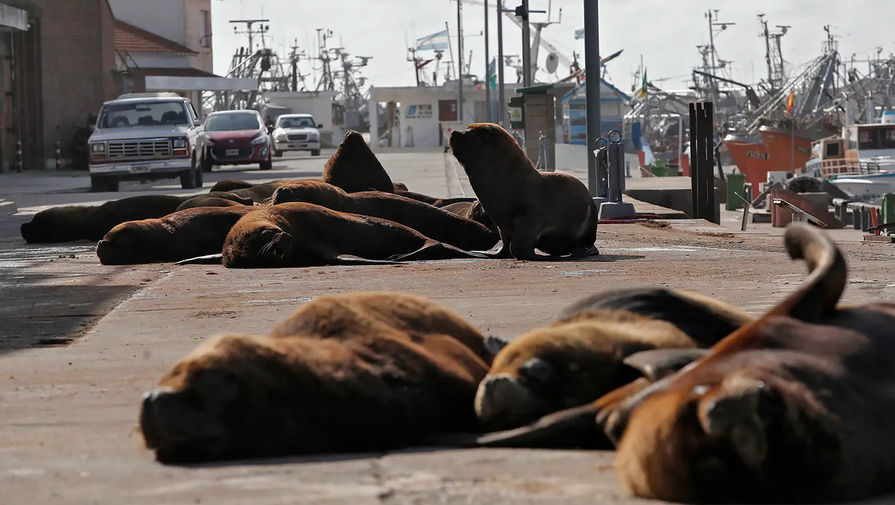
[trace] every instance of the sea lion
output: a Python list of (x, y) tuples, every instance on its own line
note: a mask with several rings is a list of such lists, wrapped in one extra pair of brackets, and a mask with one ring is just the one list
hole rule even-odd
[(354, 192), (374, 190), (389, 192), (393, 192), (395, 187), (389, 176), (375, 155), (364, 140), (361, 134), (349, 129), (337, 149), (327, 161), (324, 167), (323, 180), (341, 188), (350, 193)]
[(98, 242), (96, 252), (101, 263), (105, 265), (133, 264), (182, 260), (208, 254), (219, 253), (229, 230), (240, 218), (253, 210), (252, 206), (238, 205), (225, 207), (203, 207), (186, 209), (172, 213), (160, 218), (130, 221), (115, 226)]
[(225, 266), (233, 268), (308, 266), (338, 263), (346, 256), (370, 260), (423, 260), (481, 256), (434, 240), (404, 225), (374, 217), (339, 212), (309, 203), (286, 203), (263, 207), (246, 215), (235, 224), (227, 236), (223, 247), (222, 258)]
[(327, 452), (385, 450), (410, 445), (429, 433), (474, 431), (476, 421), (471, 406), (477, 382), (484, 376), (490, 357), (477, 330), (450, 311), (422, 297), (396, 293), (355, 293), (315, 298), (277, 326), (268, 336), (224, 335), (209, 339), (165, 373), (156, 390), (145, 394), (139, 421), (147, 447), (155, 450), (158, 461), (172, 463)]
[(480, 223), (469, 220), (427, 204), (393, 194), (376, 191), (348, 193), (330, 184), (316, 181), (301, 181), (277, 189), (271, 197), (271, 203), (304, 202), (316, 204), (338, 211), (382, 218), (408, 226), (433, 239), (467, 250), (489, 249), (499, 240), (499, 236)]
[(247, 206), (252, 206), (254, 203), (251, 198), (243, 197), (235, 193), (229, 192), (211, 192), (211, 193), (199, 195), (189, 198), (179, 205), (175, 210), (178, 211), (190, 208), (205, 207)]
[(143, 195), (106, 202), (98, 206), (66, 206), (50, 208), (37, 213), (30, 222), (22, 224), (20, 229), (22, 237), (29, 243), (47, 243), (85, 240), (98, 241), (115, 225), (127, 221), (160, 217), (175, 211), (177, 207), (193, 196)]
[(217, 182), (211, 187), (210, 192), (228, 192), (239, 189), (244, 189), (253, 186), (253, 184), (247, 181), (226, 179)]
[[(637, 379), (642, 374), (627, 362), (627, 358), (642, 351), (658, 349), (688, 349), (692, 357), (698, 347), (712, 345), (737, 328), (753, 320), (751, 316), (725, 303), (691, 293), (660, 288), (628, 288), (607, 291), (586, 298), (565, 309), (557, 322), (527, 333), (512, 341), (497, 354), (487, 376), (479, 386), (475, 406), (477, 414), (485, 427), (492, 430), (504, 430), (535, 422), (529, 429), (543, 430), (545, 422), (537, 418), (556, 412), (584, 405), (619, 387)], [(593, 410), (572, 430), (553, 430), (536, 445), (609, 446), (608, 442), (593, 422), (597, 410)], [(504, 434), (492, 434), (486, 438), (488, 445), (531, 445), (536, 438), (534, 434), (517, 431)]]
[(536, 259), (535, 248), (555, 256), (571, 254), (577, 256), (596, 254), (597, 209), (585, 185), (570, 175), (556, 172), (542, 173), (537, 171), (512, 136), (498, 124), (475, 123), (465, 130), (454, 130), (449, 138), (452, 152), (463, 167), (476, 194), (485, 210), (499, 228), (502, 240), (501, 256), (509, 255), (518, 259)]
[(454, 213), (462, 217), (476, 221), (486, 226), (494, 232), (499, 234), (499, 229), (492, 219), (488, 216), (481, 204), (477, 199), (470, 202), (456, 202), (439, 207), (443, 210)]
[(895, 439), (891, 435), (891, 420), (895, 413), (895, 337), (895, 303), (879, 303), (853, 308), (835, 307), (846, 283), (846, 263), (836, 245), (821, 231), (804, 224), (792, 224), (784, 234), (789, 255), (807, 260), (811, 273), (797, 290), (759, 319), (730, 334), (695, 363), (644, 388), (617, 395), (620, 401), (608, 402), (599, 418), (610, 436), (619, 439), (616, 464), (622, 484), (637, 496), (682, 502), (815, 502), (850, 501), (895, 491)]

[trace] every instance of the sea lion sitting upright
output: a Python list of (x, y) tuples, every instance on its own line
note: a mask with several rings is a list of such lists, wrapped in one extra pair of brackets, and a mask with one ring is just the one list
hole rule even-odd
[(449, 138), (452, 152), (463, 167), (476, 194), (485, 210), (499, 228), (503, 244), (501, 255), (522, 259), (536, 259), (535, 248), (556, 256), (570, 254), (577, 256), (597, 254), (595, 246), (597, 223), (597, 210), (587, 189), (579, 180), (567, 174), (538, 172), (512, 136), (498, 124), (475, 123), (465, 130), (454, 130)]
[(340, 212), (309, 203), (285, 203), (262, 207), (246, 215), (235, 224), (227, 236), (222, 251), (223, 265), (232, 268), (289, 267), (324, 265), (359, 259), (368, 260), (426, 260), (468, 257), (483, 257), (434, 240), (406, 226), (380, 218)]
[(224, 335), (207, 340), (163, 375), (157, 389), (145, 395), (139, 421), (146, 444), (161, 462), (173, 463), (328, 452), (387, 450), (409, 445), (432, 433), (474, 431), (476, 423), (471, 406), (477, 382), (484, 376), (490, 357), (479, 332), (455, 314), (424, 298), (398, 293), (355, 293), (315, 298), (277, 326), (268, 336)]
[(364, 140), (361, 134), (349, 129), (335, 152), (327, 161), (324, 167), (323, 180), (350, 193), (354, 192), (374, 190), (389, 192), (393, 192), (395, 187), (389, 176), (379, 161)]
[(784, 234), (790, 257), (807, 260), (811, 273), (800, 287), (765, 315), (729, 335), (693, 364), (641, 390), (618, 395), (619, 401), (607, 403), (599, 418), (609, 435), (617, 440), (616, 467), (623, 486), (638, 496), (678, 502), (736, 503), (849, 502), (895, 491), (895, 439), (892, 435), (892, 419), (895, 415), (895, 303), (881, 303), (845, 308), (835, 306), (846, 284), (846, 263), (840, 251), (822, 231), (806, 224), (792, 224)]
[[(682, 349), (689, 358), (682, 366), (700, 354), (698, 348), (711, 346), (737, 328), (753, 320), (751, 316), (725, 303), (696, 294), (659, 288), (626, 288), (611, 290), (590, 296), (566, 308), (557, 321), (548, 326), (531, 331), (512, 341), (497, 353), (487, 377), (480, 384), (476, 399), (476, 412), (485, 427), (492, 430), (515, 428), (552, 413), (585, 405), (613, 390), (637, 379), (641, 374), (627, 359), (637, 352), (660, 349)], [(490, 445), (545, 445), (608, 446), (609, 442), (593, 422), (597, 410), (592, 408), (588, 415), (578, 416), (578, 423), (548, 432), (549, 436), (540, 436), (547, 422), (543, 420), (515, 432), (485, 436)]]
[(489, 249), (499, 240), (499, 235), (478, 222), (469, 220), (427, 204), (393, 194), (375, 191), (348, 193), (332, 185), (318, 181), (300, 181), (277, 189), (271, 197), (271, 203), (304, 202), (320, 205), (336, 211), (358, 214), (386, 219), (410, 227), (431, 238), (466, 250)]
[(22, 237), (29, 243), (47, 243), (85, 240), (98, 241), (115, 225), (127, 221), (160, 217), (175, 211), (179, 205), (193, 196), (147, 195), (142, 195), (106, 202), (98, 206), (66, 206), (50, 208), (37, 213), (30, 222), (22, 224), (20, 229)]
[(98, 242), (96, 252), (101, 264), (108, 265), (135, 264), (168, 261), (176, 261), (219, 252), (230, 229), (244, 215), (254, 210), (251, 206), (238, 205), (225, 207), (203, 207), (186, 209), (172, 213), (160, 218), (130, 221), (115, 226)]

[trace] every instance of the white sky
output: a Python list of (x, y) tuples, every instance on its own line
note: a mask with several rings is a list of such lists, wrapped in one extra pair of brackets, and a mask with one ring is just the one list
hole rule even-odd
[[(895, 18), (895, 0), (719, 0), (712, 2), (689, 0), (621, 0), (614, 2), (600, 1), (600, 52), (605, 55), (624, 48), (624, 54), (608, 64), (609, 79), (625, 92), (631, 88), (632, 78), (642, 55), (651, 81), (667, 89), (685, 88), (692, 68), (700, 60), (695, 46), (709, 40), (705, 11), (710, 8), (720, 9), (720, 21), (737, 23), (715, 37), (720, 57), (732, 61), (732, 77), (752, 83), (765, 76), (764, 45), (756, 15), (764, 12), (771, 25), (792, 25), (783, 42), (784, 59), (799, 65), (819, 54), (825, 36), (822, 26), (829, 23), (838, 37), (844, 60), (854, 53), (863, 60), (882, 46), (884, 56), (895, 51), (895, 30), (890, 29)], [(269, 18), (274, 50), (285, 56), (294, 39), (311, 54), (315, 49), (317, 28), (329, 28), (335, 33), (329, 47), (344, 46), (351, 55), (373, 56), (364, 74), (377, 86), (414, 85), (414, 74), (405, 49), (419, 37), (442, 30), (447, 20), (453, 36), (456, 32), (456, 0), (212, 0), (215, 65), (216, 74), (226, 73), (233, 51), (245, 43), (245, 35), (235, 36), (228, 20), (244, 18)], [(554, 20), (562, 7), (562, 22), (544, 29), (544, 36), (571, 57), (572, 50), (579, 52), (583, 66), (583, 40), (574, 40), (574, 30), (583, 27), (583, 0), (530, 0), (530, 9), (546, 9), (551, 2)], [(463, 22), (466, 35), (466, 54), (473, 50), (472, 73), (483, 76), (485, 71), (483, 25), (483, 7), (464, 1)], [(521, 30), (504, 18), (504, 53), (520, 55)], [(489, 18), (491, 25), (491, 55), (496, 54), (495, 0), (491, 0)], [(521, 0), (505, 0), (505, 9), (514, 8)], [(308, 73), (310, 62), (301, 62), (300, 72)], [(506, 79), (515, 81), (515, 73), (507, 68)], [(545, 15), (532, 14), (533, 21)]]

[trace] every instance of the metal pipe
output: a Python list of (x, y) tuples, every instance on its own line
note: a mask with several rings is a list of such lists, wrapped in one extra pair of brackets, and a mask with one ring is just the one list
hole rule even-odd
[[(587, 139), (587, 152), (597, 147), (597, 140), (600, 136), (601, 126), (600, 95), (601, 90), (599, 44), (599, 23), (598, 0), (584, 0), (585, 42), (586, 111)], [(593, 156), (587, 156), (588, 162), (588, 188), (592, 196), (597, 196), (597, 159)]]
[(486, 118), (489, 123), (493, 122), (491, 97), (490, 88), (490, 80), (491, 76), (489, 46), (489, 32), (488, 11), (489, 9), (488, 0), (484, 0), (484, 37), (485, 65), (486, 69), (485, 76), (485, 88)]
[(498, 123), (503, 126), (507, 126), (505, 90), (504, 87), (504, 67), (502, 27), (503, 9), (503, 0), (497, 0), (497, 26), (498, 48), (498, 55), (496, 64), (498, 76)]
[(463, 121), (463, 42), (462, 19), (462, 0), (457, 0), (458, 34), (458, 114), (458, 121)]
[(523, 87), (528, 87), (532, 85), (531, 66), (531, 44), (529, 20), (529, 0), (522, 0), (522, 55), (523, 63)]

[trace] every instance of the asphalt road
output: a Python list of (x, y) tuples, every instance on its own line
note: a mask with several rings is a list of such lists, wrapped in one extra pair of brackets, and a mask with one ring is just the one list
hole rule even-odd
[[(786, 258), (777, 230), (758, 227), (744, 234), (699, 222), (681, 221), (665, 228), (634, 224), (600, 226), (598, 241), (602, 256), (588, 261), (526, 262), (507, 260), (454, 260), (390, 266), (330, 267), (269, 270), (228, 270), (218, 266), (160, 264), (116, 267), (100, 266), (89, 243), (30, 246), (18, 234), (18, 226), (37, 210), (54, 205), (95, 202), (153, 192), (184, 194), (176, 180), (122, 184), (121, 193), (90, 193), (84, 173), (0, 174), (0, 197), (17, 202), (20, 212), (0, 219), (0, 446), (0, 504), (85, 503), (171, 504), (382, 503), (638, 503), (617, 486), (611, 452), (489, 449), (465, 450), (422, 448), (384, 453), (234, 462), (183, 467), (159, 465), (144, 447), (136, 425), (142, 392), (153, 387), (167, 367), (207, 337), (220, 332), (266, 332), (300, 305), (318, 296), (360, 290), (395, 290), (425, 295), (457, 312), (485, 332), (511, 338), (550, 321), (571, 301), (609, 287), (659, 284), (703, 293), (735, 304), (757, 315), (791, 291), (804, 276), (805, 267)], [(860, 236), (846, 230), (836, 234), (852, 267), (844, 302), (856, 303), (895, 298), (894, 245), (860, 243)], [(411, 190), (442, 196), (473, 195), (461, 171), (450, 156), (435, 152), (379, 155), (393, 179), (407, 184)], [(273, 171), (228, 169), (206, 176), (205, 190), (217, 180), (232, 178), (258, 181), (287, 177), (320, 177), (326, 153), (320, 158), (291, 156), (275, 162)]]

